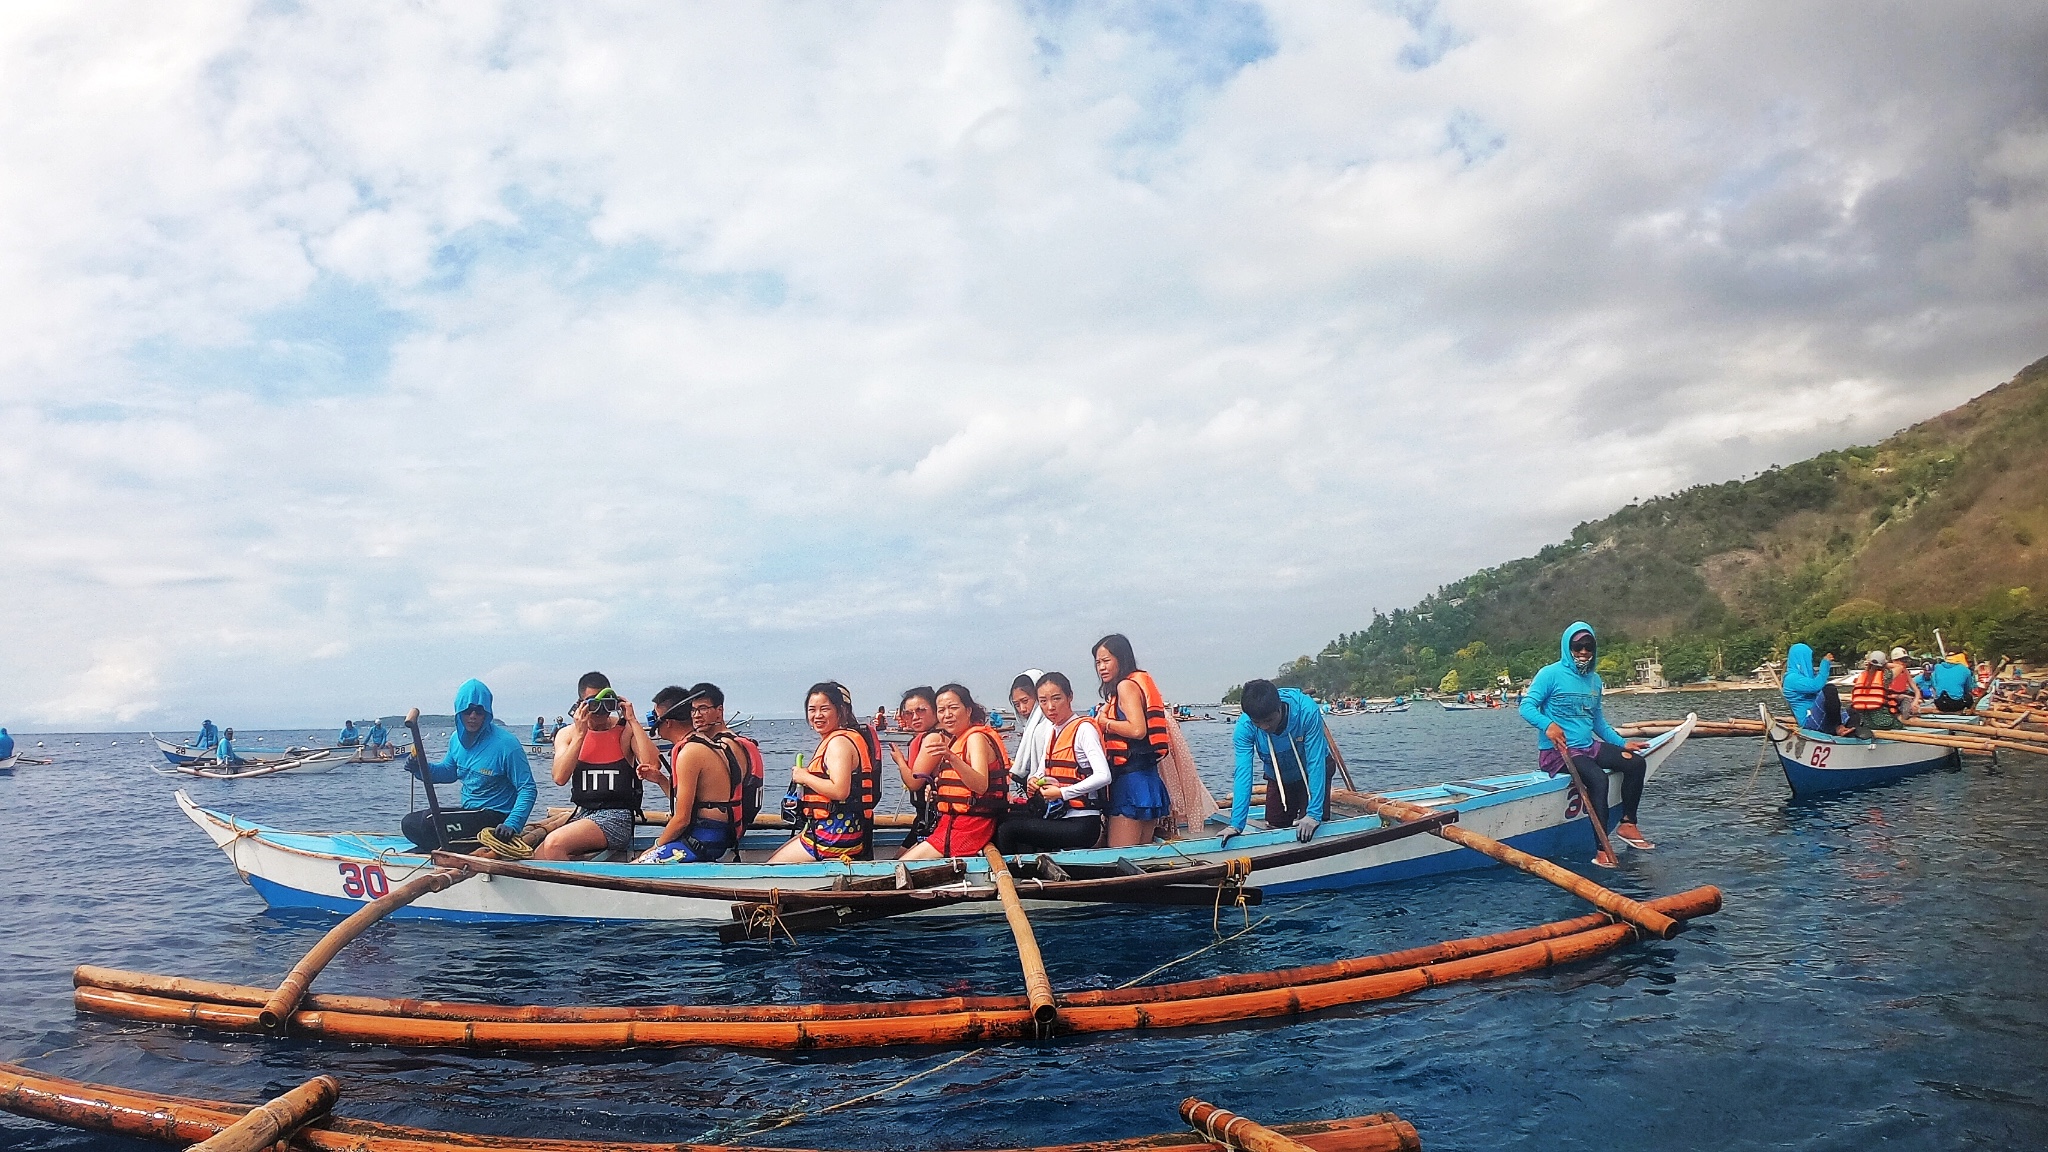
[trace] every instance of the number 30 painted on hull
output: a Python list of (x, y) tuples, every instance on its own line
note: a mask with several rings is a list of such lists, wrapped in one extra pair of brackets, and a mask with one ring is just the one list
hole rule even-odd
[(351, 898), (362, 898), (367, 896), (372, 899), (382, 898), (389, 893), (389, 881), (381, 866), (375, 863), (359, 864), (352, 862), (343, 862), (338, 865), (344, 893)]

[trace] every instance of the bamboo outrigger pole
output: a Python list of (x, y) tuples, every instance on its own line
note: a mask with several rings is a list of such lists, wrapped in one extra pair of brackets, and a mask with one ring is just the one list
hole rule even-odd
[[(1545, 880), (1589, 902), (1609, 914), (1659, 938), (1670, 939), (1682, 929), (1682, 923), (1646, 905), (1597, 884), (1559, 866), (1462, 827), (1450, 823), (1431, 829), (1433, 834)], [(1349, 794), (1345, 798), (1386, 818), (1401, 821), (1429, 818), (1433, 813), (1425, 807), (1371, 795)]]
[(439, 868), (406, 882), (352, 914), (328, 932), (288, 973), (263, 1007), (260, 1017), (261, 1024), (267, 1031), (278, 1031), (291, 1018), (312, 981), (339, 952), (371, 925), (426, 894), (443, 890), (473, 875), (470, 871), (454, 868)]
[(988, 863), (1020, 956), (1032, 1018), (1041, 1030), (1049, 1028), (1058, 1017), (1050, 983), (1033, 930), (1023, 908), (1006, 860), (992, 843), (984, 847), (984, 857)]
[(1194, 1097), (1189, 1097), (1180, 1102), (1179, 1111), (1184, 1120), (1199, 1133), (1228, 1149), (1241, 1149), (1245, 1152), (1311, 1152), (1309, 1146), (1246, 1118)]
[(339, 1095), (339, 1084), (332, 1076), (321, 1075), (254, 1109), (241, 1119), (191, 1148), (188, 1152), (259, 1152), (289, 1138), (308, 1123), (327, 1113)]

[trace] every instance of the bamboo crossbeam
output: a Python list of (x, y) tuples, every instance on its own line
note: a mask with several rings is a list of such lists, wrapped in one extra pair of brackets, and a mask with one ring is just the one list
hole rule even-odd
[(339, 1095), (339, 1083), (333, 1078), (322, 1074), (253, 1110), (216, 1134), (193, 1146), (190, 1152), (258, 1152), (286, 1139), (329, 1110)]
[(1050, 1027), (1058, 1017), (1051, 986), (1035, 935), (1021, 902), (1007, 861), (992, 843), (984, 847), (984, 856), (991, 870), (1008, 923), (1016, 944), (1023, 972), (1032, 1019), (1042, 1028)]
[(1246, 1152), (1310, 1152), (1306, 1145), (1251, 1120), (1194, 1097), (1188, 1097), (1181, 1102), (1179, 1109), (1182, 1118), (1192, 1127), (1215, 1142)]
[[(15, 1065), (0, 1063), (0, 1110), (85, 1131), (147, 1139), (181, 1148), (222, 1131), (243, 1115), (250, 1106), (167, 1095), (46, 1075)], [(523, 1152), (728, 1152), (739, 1152), (740, 1146), (585, 1140), (438, 1131), (331, 1115), (321, 1126), (300, 1129), (289, 1146), (304, 1152), (473, 1152), (483, 1149)], [(1419, 1152), (1420, 1143), (1412, 1127), (1390, 1112), (1278, 1125), (1275, 1130), (1321, 1152)], [(1230, 1152), (1227, 1148), (1190, 1131), (1162, 1134), (1012, 1152)], [(774, 1152), (778, 1150), (746, 1146), (746, 1152)]]
[[(1623, 896), (1559, 866), (1462, 827), (1451, 825), (1437, 828), (1433, 834), (1545, 880), (1660, 939), (1669, 939), (1681, 930), (1681, 922), (1631, 898)], [(1407, 821), (1425, 818), (1433, 814), (1426, 807), (1355, 793), (1343, 798), (1362, 804), (1388, 819)]]
[(1936, 727), (1961, 735), (2016, 742), (2048, 744), (2048, 732), (1998, 727), (1923, 715), (1912, 719), (1911, 724), (1917, 727)]
[(292, 968), (266, 1002), (260, 1015), (265, 1030), (276, 1030), (292, 1015), (310, 984), (343, 948), (373, 924), (424, 895), (443, 890), (471, 876), (469, 871), (452, 868), (439, 868), (407, 881), (350, 915), (332, 929)]
[[(638, 1046), (716, 1046), (789, 1050), (1032, 1039), (1043, 1034), (1025, 997), (1012, 997), (985, 1004), (949, 1004), (941, 1011), (905, 1013), (906, 1005), (775, 1006), (726, 1008), (556, 1009), (470, 1006), (479, 1018), (454, 1019), (305, 1008), (291, 1019), (288, 1032), (295, 1037), (339, 1042), (522, 1051), (602, 1051)], [(1055, 1034), (1072, 1034), (1200, 1026), (1303, 1014), (1339, 1006), (1388, 1000), (1450, 983), (1514, 975), (1595, 957), (1641, 937), (1641, 929), (1597, 916), (1540, 928), (1351, 962), (1358, 970), (1306, 969), (1325, 977), (1309, 984), (1275, 981), (1283, 972), (1187, 981), (1172, 985), (1060, 997)], [(82, 981), (95, 974), (80, 970), (74, 1004), (82, 1011), (133, 1020), (230, 1032), (261, 1032), (255, 1008), (211, 999), (180, 999), (94, 987)], [(1688, 917), (1710, 914), (1721, 906), (1718, 890), (1703, 888), (1650, 902), (1654, 907)], [(703, 1013), (721, 1013), (724, 1019), (691, 1019)]]

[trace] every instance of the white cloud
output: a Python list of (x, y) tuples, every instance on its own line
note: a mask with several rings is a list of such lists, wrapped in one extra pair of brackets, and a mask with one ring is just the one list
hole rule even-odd
[[(0, 698), (36, 699), (34, 667), (74, 678), (66, 722), (177, 719), (194, 710), (301, 721), (438, 703), (482, 667), (511, 715), (547, 706), (588, 666), (636, 683), (717, 677), (762, 713), (824, 675), (870, 696), (938, 675), (1001, 678), (1026, 664), (1079, 670), (1101, 631), (1127, 630), (1172, 690), (1209, 695), (1468, 570), (1526, 552), (1628, 498), (1781, 463), (1939, 411), (2048, 350), (2048, 127), (2038, 77), (2048, 18), (2022, 2), (1867, 21), (1852, 6), (1148, 6), (956, 5), (704, 7), (311, 4), (12, 8), (0, 22), (0, 96), (25, 113), (0, 124), (0, 296), (14, 338), (0, 347), (0, 533), (10, 543), (0, 623), (18, 657), (0, 676)], [(105, 654), (137, 636), (155, 645), (145, 680)]]

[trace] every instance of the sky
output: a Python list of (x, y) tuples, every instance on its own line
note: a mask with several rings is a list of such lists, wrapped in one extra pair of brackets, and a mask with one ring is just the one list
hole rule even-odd
[(1628, 501), (1878, 438), (1994, 386), (2048, 351), (2048, 17), (2038, 0), (1973, 3), (997, 3), (20, 3), (0, 15), (0, 484), (0, 723), (24, 730), (316, 724), (448, 704), (462, 679), (484, 677), (509, 719), (564, 712), (579, 674), (599, 668), (642, 704), (660, 684), (716, 680), (741, 712), (794, 715), (813, 680), (843, 679), (864, 711), (911, 685), (959, 679), (994, 700), (1026, 665), (1088, 675), (1093, 641), (1121, 630), (1172, 698), (1204, 701), (1473, 570), (1527, 554)]

